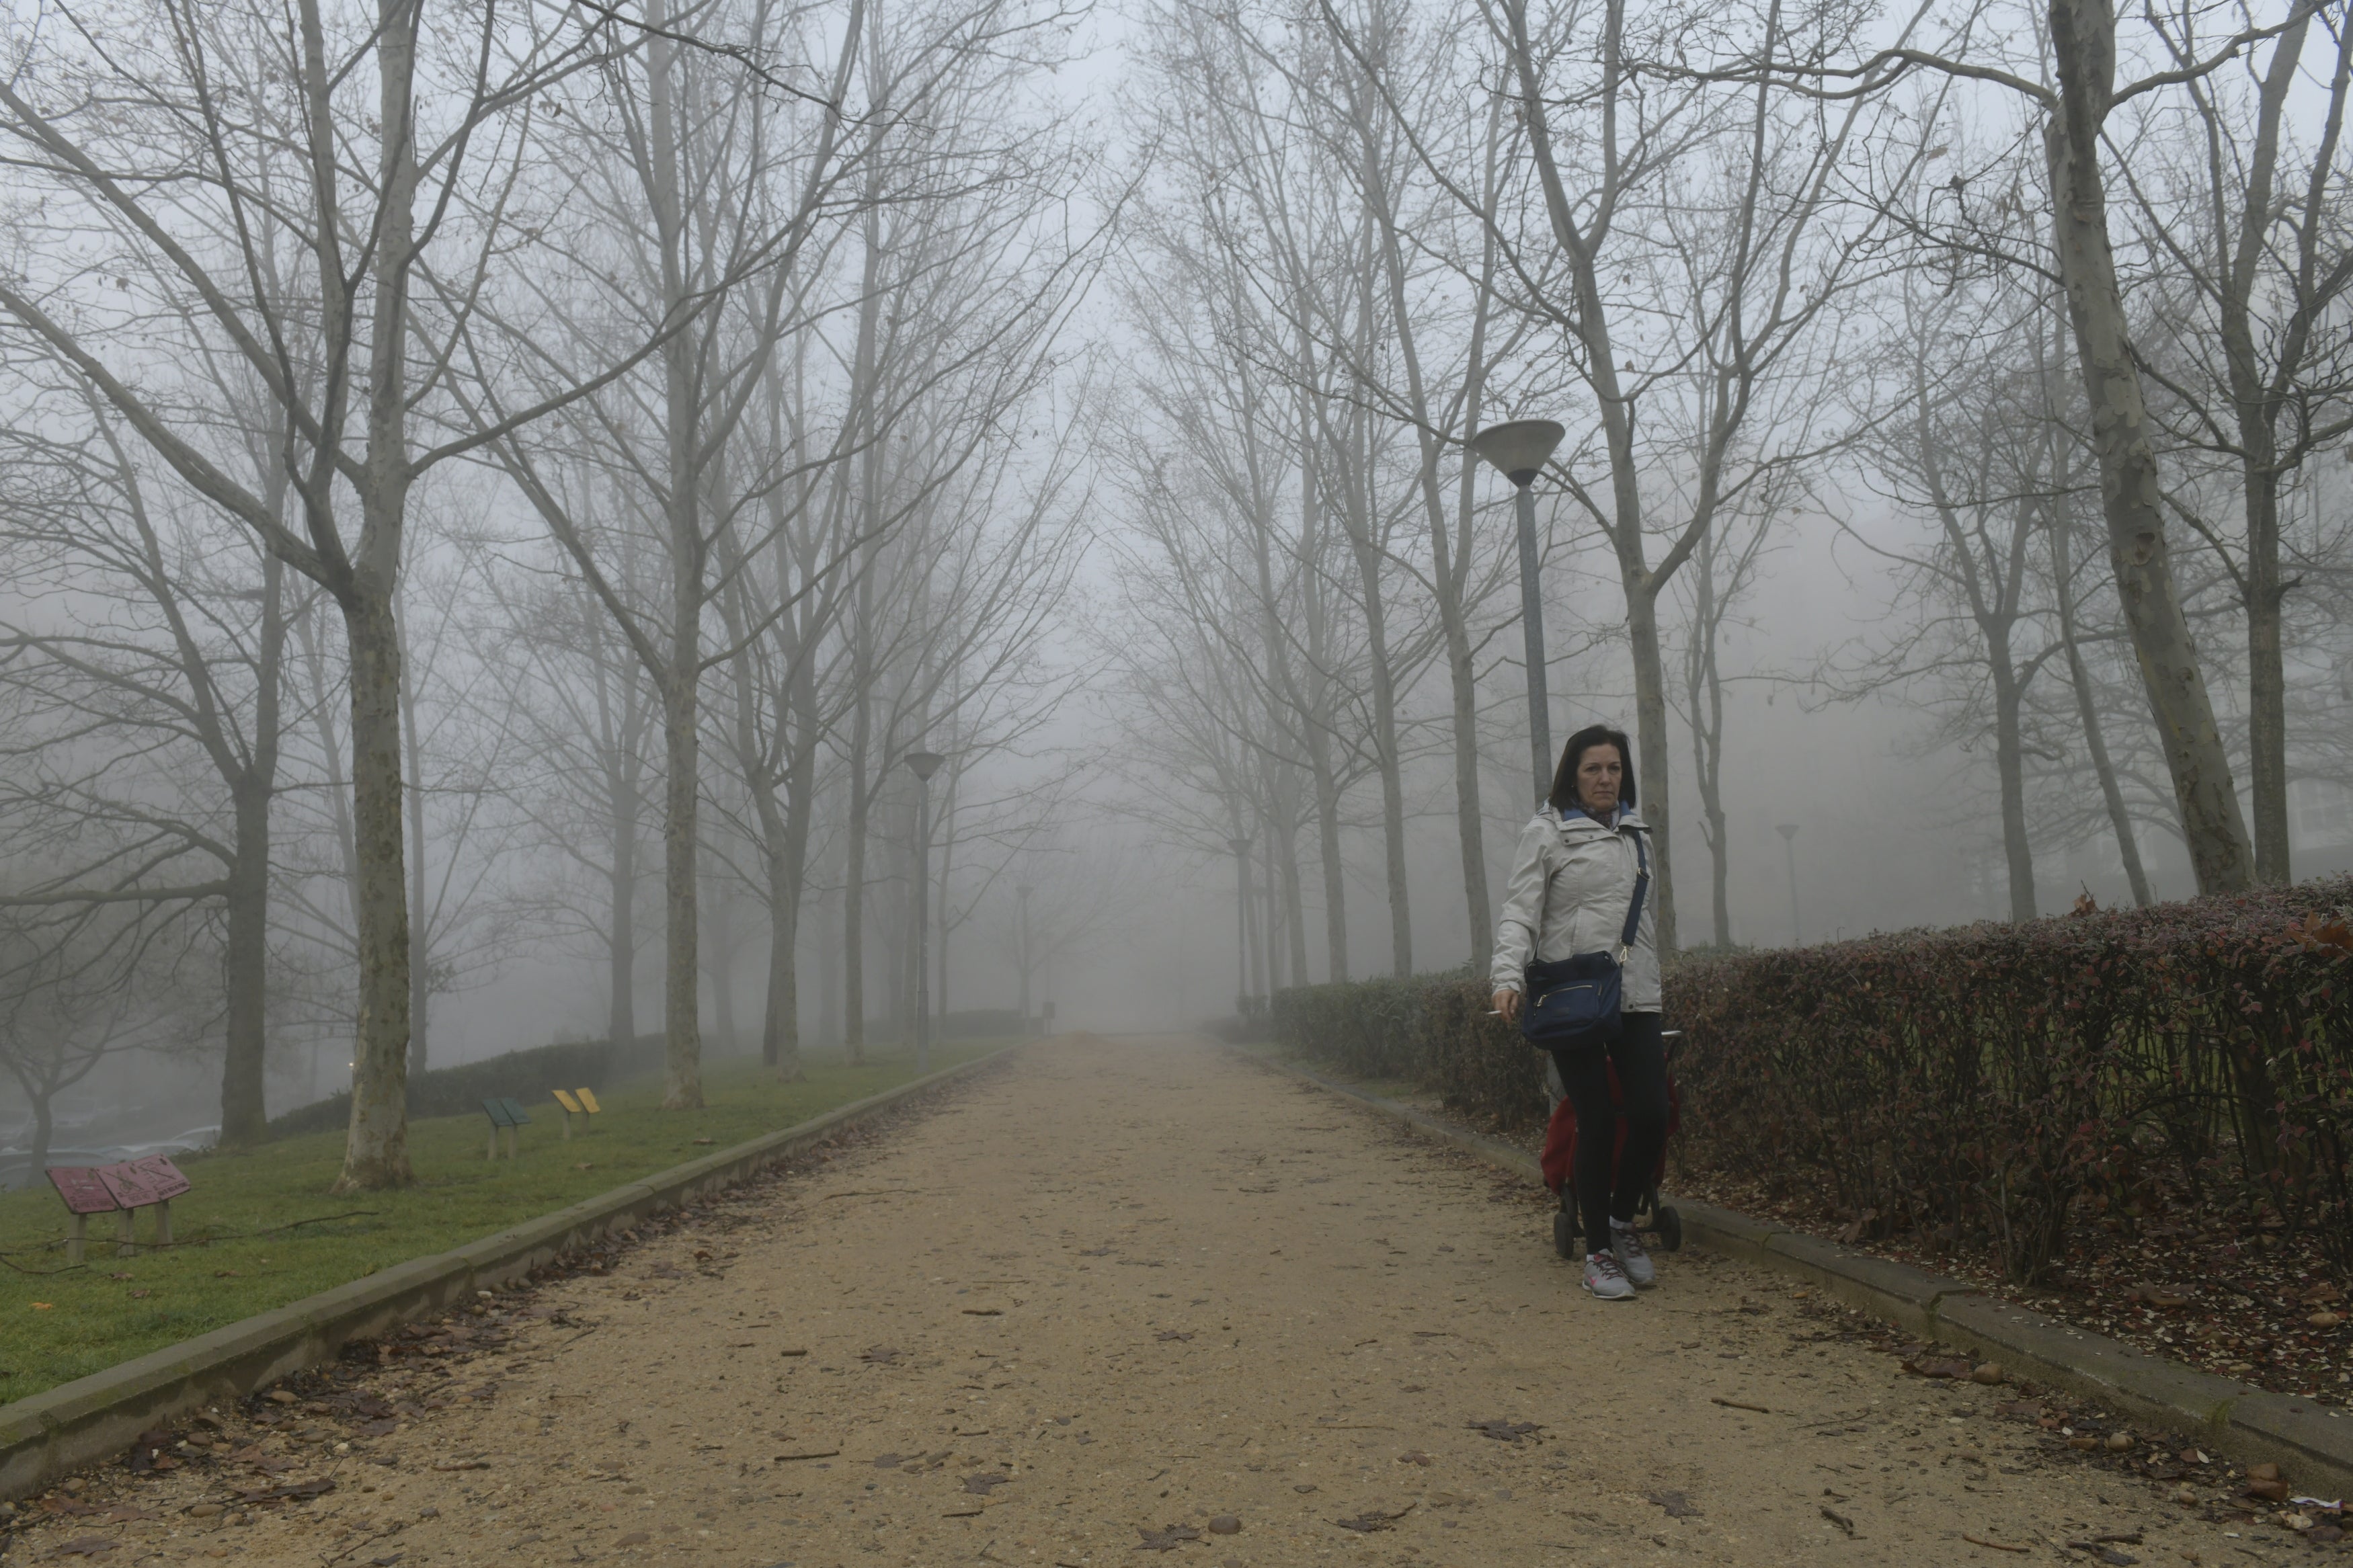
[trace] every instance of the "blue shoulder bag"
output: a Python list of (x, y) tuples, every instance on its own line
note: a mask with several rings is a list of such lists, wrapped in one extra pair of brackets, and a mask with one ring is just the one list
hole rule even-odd
[(1638, 858), (1638, 876), (1617, 950), (1573, 955), (1560, 960), (1534, 962), (1525, 966), (1520, 1026), (1525, 1038), (1534, 1047), (1548, 1050), (1578, 1050), (1614, 1044), (1620, 1037), (1624, 965), (1631, 957), (1650, 878), (1641, 831), (1634, 832)]

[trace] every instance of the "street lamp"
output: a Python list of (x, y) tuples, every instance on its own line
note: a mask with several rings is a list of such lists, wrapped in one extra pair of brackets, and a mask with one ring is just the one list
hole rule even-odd
[(1030, 1004), (1030, 973), (1032, 959), (1029, 910), (1033, 886), (1026, 883), (1016, 886), (1018, 909), (1018, 1011), (1024, 1033), (1028, 1030)]
[(1799, 826), (1794, 824), (1777, 825), (1777, 831), (1784, 842), (1792, 917), (1792, 946), (1802, 945), (1797, 883), (1794, 864), (1794, 840)]
[(1250, 898), (1250, 883), (1248, 853), (1251, 840), (1245, 837), (1236, 837), (1227, 842), (1235, 858), (1237, 868), (1237, 900), (1238, 916), (1237, 937), (1238, 969), (1237, 1018), (1246, 1016), (1249, 993), (1248, 944), (1248, 920)]
[(928, 850), (931, 829), (928, 781), (946, 759), (939, 753), (914, 751), (904, 757), (905, 763), (919, 780), (918, 872), (915, 881), (915, 900), (917, 991), (915, 1029), (916, 1076), (928, 1073), (930, 1034), (928, 969)]
[(1472, 438), (1472, 448), (1514, 484), (1518, 551), (1532, 765), (1537, 800), (1549, 795), (1553, 772), (1549, 731), (1544, 633), (1532, 484), (1566, 433), (1563, 426), (1551, 420), (1525, 419), (1491, 426)]

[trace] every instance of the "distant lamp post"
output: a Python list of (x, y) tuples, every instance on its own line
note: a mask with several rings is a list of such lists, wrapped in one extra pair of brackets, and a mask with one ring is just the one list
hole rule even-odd
[(1473, 436), (1471, 445), (1482, 459), (1505, 475), (1515, 487), (1517, 537), (1532, 765), (1536, 797), (1540, 802), (1549, 794), (1554, 769), (1550, 745), (1544, 631), (1532, 485), (1566, 433), (1563, 425), (1549, 420), (1526, 418), (1492, 426)]
[(1032, 965), (1029, 917), (1029, 900), (1035, 887), (1025, 883), (1016, 888), (1018, 910), (1018, 940), (1019, 951), (1018, 1008), (1024, 1032), (1028, 1031), (1030, 1005), (1030, 973)]
[(917, 990), (915, 1028), (916, 1073), (919, 1077), (928, 1073), (931, 1021), (928, 979), (928, 851), (931, 829), (928, 782), (946, 759), (939, 753), (916, 751), (906, 755), (905, 763), (919, 780), (918, 872), (915, 881), (915, 901)]
[(1237, 943), (1238, 963), (1237, 1017), (1246, 1016), (1249, 997), (1248, 927), (1250, 884), (1248, 852), (1251, 842), (1249, 837), (1238, 837), (1228, 840), (1228, 846), (1235, 857), (1237, 870)]
[(1794, 839), (1799, 830), (1798, 824), (1777, 825), (1777, 831), (1784, 842), (1792, 918), (1792, 946), (1802, 946), (1798, 890), (1794, 862)]

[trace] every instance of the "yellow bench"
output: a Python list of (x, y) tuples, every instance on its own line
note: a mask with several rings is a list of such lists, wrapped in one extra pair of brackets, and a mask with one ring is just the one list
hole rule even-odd
[(586, 1087), (574, 1090), (554, 1089), (554, 1096), (564, 1111), (564, 1137), (568, 1141), (572, 1135), (574, 1116), (580, 1117), (583, 1131), (592, 1128), (592, 1118), (600, 1113), (601, 1109), (593, 1091)]

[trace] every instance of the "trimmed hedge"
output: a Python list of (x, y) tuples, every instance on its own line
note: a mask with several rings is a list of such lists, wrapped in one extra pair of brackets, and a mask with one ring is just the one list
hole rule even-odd
[[(407, 1114), (412, 1117), (447, 1116), (479, 1110), (481, 1099), (496, 1097), (534, 1100), (549, 1097), (554, 1088), (603, 1089), (608, 1082), (660, 1068), (663, 1058), (662, 1036), (644, 1036), (617, 1048), (608, 1041), (561, 1043), (511, 1052), (470, 1063), (410, 1076), (406, 1089)], [(338, 1130), (349, 1126), (351, 1098), (348, 1090), (274, 1117), (268, 1125), (271, 1137)]]
[[(2126, 1222), (2179, 1193), (2248, 1225), (2316, 1232), (2338, 1261), (2353, 1263), (2353, 879), (2136, 910), (1886, 935), (1810, 948), (1688, 956), (1668, 966), (1665, 993), (1668, 1026), (1684, 1031), (1676, 1068), (1684, 1100), (1678, 1161), (1827, 1196), (1880, 1234), (1920, 1233), (1998, 1261), (2014, 1280), (2033, 1280), (2057, 1258), (2072, 1206), (2088, 1200)], [(1365, 1075), (1410, 1079), (1441, 1093), (1450, 1107), (1510, 1128), (1543, 1116), (1542, 1060), (1486, 1010), (1485, 984), (1460, 974), (1298, 989), (1274, 1000), (1279, 1038)]]

